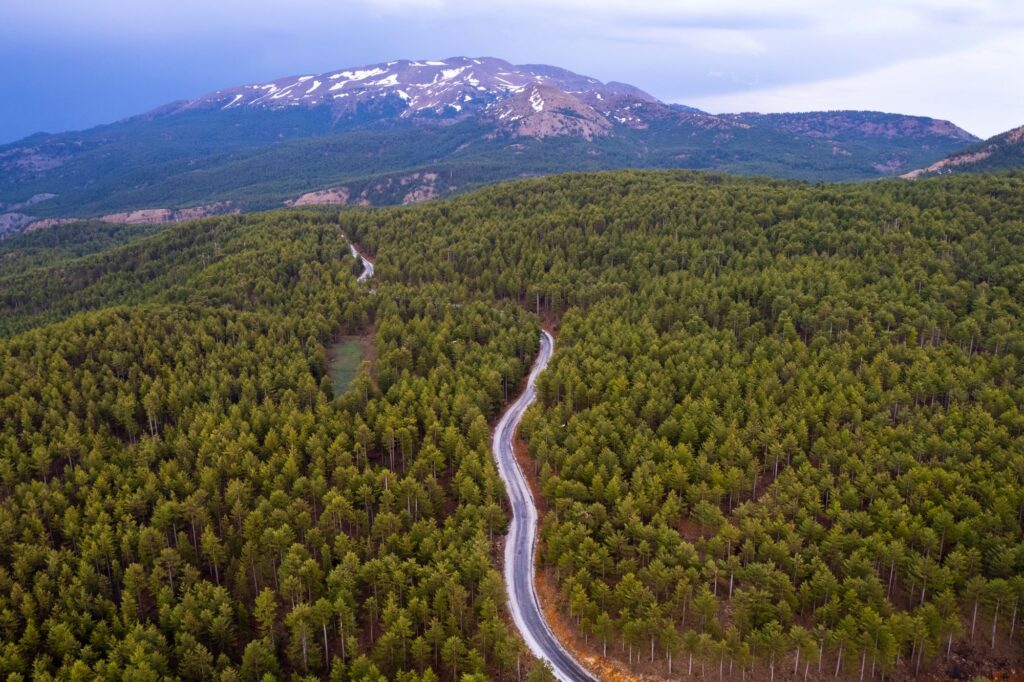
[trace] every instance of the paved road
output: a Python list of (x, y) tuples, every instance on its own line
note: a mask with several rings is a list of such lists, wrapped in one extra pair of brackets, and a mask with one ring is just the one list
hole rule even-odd
[(374, 265), (358, 251), (355, 246), (350, 243), (350, 248), (352, 256), (360, 260), (363, 266), (363, 272), (357, 277), (357, 281), (363, 281), (373, 276), (374, 272)]
[[(565, 682), (596, 682), (596, 678), (587, 672), (557, 640), (544, 618), (534, 586), (535, 547), (538, 515), (531, 491), (514, 455), (513, 440), (522, 415), (535, 398), (534, 387), (536, 376), (545, 369), (553, 351), (554, 339), (547, 331), (542, 331), (540, 350), (529, 375), (526, 389), (503, 414), (493, 435), (492, 448), (497, 460), (499, 472), (504, 481), (512, 504), (513, 518), (505, 546), (504, 576), (513, 620), (533, 654), (549, 662), (556, 677)], [(363, 281), (373, 276), (375, 267), (350, 243), (351, 254), (361, 261), (364, 269), (357, 279)]]
[(542, 331), (540, 350), (529, 376), (526, 389), (504, 413), (495, 430), (492, 445), (497, 461), (500, 474), (504, 481), (512, 504), (513, 516), (505, 547), (504, 576), (513, 620), (533, 654), (549, 662), (557, 679), (569, 682), (593, 682), (597, 679), (586, 671), (561, 645), (551, 630), (541, 611), (534, 581), (535, 551), (538, 515), (532, 493), (514, 455), (513, 440), (522, 415), (535, 398), (534, 384), (537, 375), (545, 369), (553, 351), (554, 341), (548, 331)]

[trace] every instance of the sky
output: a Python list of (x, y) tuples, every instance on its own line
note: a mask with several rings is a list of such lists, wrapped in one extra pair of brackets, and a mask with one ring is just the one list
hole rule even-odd
[(1015, 0), (338, 0), (0, 0), (0, 144), (37, 132), (80, 129), (140, 113), (170, 101), (195, 97), (226, 86), (398, 59), (495, 56), (517, 63), (550, 63), (606, 81), (617, 80), (641, 87), (660, 99), (695, 106), (711, 112), (868, 109), (944, 118), (984, 138), (1024, 123), (1024, 0)]

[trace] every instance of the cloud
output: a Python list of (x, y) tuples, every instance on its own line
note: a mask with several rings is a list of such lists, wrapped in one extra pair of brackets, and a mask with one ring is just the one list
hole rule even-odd
[(974, 26), (1003, 26), (1024, 23), (1024, 7), (1015, 0), (861, 0), (853, 4), (847, 0), (629, 0), (490, 0), (484, 3), (461, 0), (224, 0), (148, 0), (142, 3), (125, 0), (37, 0), (6, 3), (0, 9), (1, 24), (13, 28), (60, 32), (165, 31), (213, 24), (221, 28), (278, 25), (314, 18), (334, 26), (366, 14), (385, 14), (415, 20), (442, 18), (449, 22), (515, 16), (524, 32), (538, 27), (537, 17), (564, 17), (582, 27), (598, 25), (637, 25), (710, 29), (737, 29), (759, 32), (789, 29), (850, 32), (887, 32), (948, 26), (964, 30)]
[[(721, 109), (875, 108), (939, 114), (978, 132), (1002, 125), (1024, 110), (1002, 84), (1018, 83), (1021, 60), (1015, 44), (1024, 44), (1024, 2), (1017, 0), (663, 0), (320, 0), (38, 0), (0, 3), (0, 54), (5, 64), (40, 63), (35, 73), (0, 72), (0, 90), (17, 85), (25, 125), (35, 125), (29, 102), (44, 101), (48, 82), (73, 80), (94, 82), (91, 94), (117, 116), (130, 115), (128, 89), (119, 80), (126, 68), (101, 55), (135, 54), (139, 63), (163, 64), (146, 75), (152, 105), (237, 83), (400, 58), (441, 58), (455, 55), (496, 56), (522, 63), (553, 63), (597, 78), (630, 82), (662, 98)], [(64, 50), (92, 56), (43, 67), (35, 56)], [(963, 85), (950, 84), (950, 73)]]
[(471, 3), (460, 0), (354, 0), (358, 5), (397, 12), (435, 11), (452, 16), (488, 16), (512, 12), (527, 17), (538, 14), (571, 16), (578, 21), (614, 19), (618, 21), (709, 28), (748, 28), (752, 30), (783, 28), (824, 28), (834, 26), (846, 31), (853, 29), (884, 31), (908, 27), (965, 26), (972, 24), (1007, 27), (1007, 22), (1024, 23), (1024, 10), (1016, 0), (863, 0), (853, 3), (848, 0), (692, 0), (681, 1), (647, 0), (491, 0), (485, 3)]

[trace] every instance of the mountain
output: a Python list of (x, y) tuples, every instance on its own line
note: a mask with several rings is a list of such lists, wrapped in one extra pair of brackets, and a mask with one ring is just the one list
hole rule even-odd
[(903, 178), (912, 179), (936, 175), (971, 172), (989, 172), (1018, 169), (1024, 167), (1024, 126), (1020, 126), (954, 153), (927, 166), (902, 175)]
[(876, 162), (871, 165), (880, 174), (893, 174), (904, 168), (911, 167), (918, 159), (934, 155), (937, 150), (947, 148), (951, 143), (967, 145), (977, 141), (976, 137), (947, 121), (920, 116), (910, 116), (869, 111), (826, 111), (822, 112), (765, 114), (752, 113), (728, 115), (730, 119), (833, 142), (834, 154), (853, 155), (859, 148), (875, 156)]
[(282, 110), (297, 107), (309, 109), (328, 107), (335, 122), (363, 121), (369, 117), (409, 119), (465, 119), (508, 97), (536, 94), (531, 90), (537, 86), (575, 96), (591, 104), (657, 100), (636, 87), (613, 82), (609, 84), (556, 67), (543, 65), (513, 65), (501, 59), (457, 57), (441, 61), (400, 61), (315, 75), (293, 76), (262, 84), (252, 84), (221, 90), (193, 101), (169, 105), (165, 111), (174, 112), (212, 108), (224, 110), (252, 107), (268, 110)]
[(946, 121), (873, 112), (712, 115), (685, 105), (667, 104), (631, 85), (599, 80), (548, 65), (514, 65), (501, 59), (456, 57), (439, 61), (397, 61), (226, 88), (192, 100), (171, 103), (144, 114), (84, 131), (37, 135), (0, 147), (0, 230), (20, 230), (39, 220), (78, 216), (120, 221), (153, 222), (314, 202), (380, 204), (406, 203), (450, 194), (495, 181), (522, 176), (618, 168), (693, 168), (811, 180), (842, 181), (883, 177), (931, 163), (978, 140)]

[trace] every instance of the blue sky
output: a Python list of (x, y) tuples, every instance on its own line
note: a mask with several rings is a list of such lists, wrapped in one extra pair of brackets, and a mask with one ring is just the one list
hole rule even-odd
[(893, 111), (946, 118), (983, 137), (1024, 123), (1024, 3), (1019, 0), (628, 0), (476, 0), (292, 0), (283, 3), (260, 0), (11, 0), (0, 5), (0, 143), (36, 132), (83, 128), (136, 114), (172, 100), (193, 97), (229, 85), (403, 58), (440, 58), (457, 55), (501, 57), (517, 63), (551, 63), (604, 80), (618, 80), (637, 85), (663, 100), (690, 104), (711, 111), (787, 111), (848, 108)]

